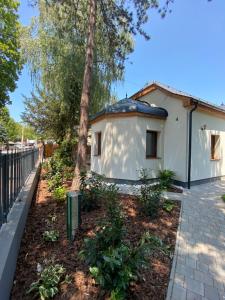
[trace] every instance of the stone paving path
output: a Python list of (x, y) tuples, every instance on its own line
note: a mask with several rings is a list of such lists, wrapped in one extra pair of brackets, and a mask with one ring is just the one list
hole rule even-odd
[(182, 196), (182, 210), (181, 219), (171, 274), (167, 297), (167, 300), (225, 300), (225, 204), (221, 199), (221, 195), (225, 193), (225, 181), (219, 181), (213, 183), (195, 186), (190, 190), (185, 190)]

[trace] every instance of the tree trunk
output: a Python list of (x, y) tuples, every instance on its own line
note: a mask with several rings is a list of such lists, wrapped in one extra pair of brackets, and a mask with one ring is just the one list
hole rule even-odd
[(77, 158), (73, 182), (71, 188), (73, 190), (79, 190), (80, 182), (80, 171), (86, 171), (87, 147), (88, 123), (89, 108), (90, 96), (90, 92), (92, 72), (93, 66), (94, 42), (95, 26), (96, 20), (97, 0), (89, 0), (89, 16), (88, 27), (87, 40), (86, 53), (83, 83), (81, 98), (80, 107), (80, 115), (79, 134), (79, 138), (77, 154)]

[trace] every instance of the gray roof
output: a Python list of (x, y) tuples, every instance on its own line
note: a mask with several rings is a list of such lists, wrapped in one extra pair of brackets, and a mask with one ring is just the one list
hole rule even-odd
[(168, 116), (168, 113), (164, 108), (152, 106), (148, 103), (137, 100), (135, 100), (128, 98), (124, 98), (126, 99), (121, 100), (114, 104), (108, 106), (93, 116), (91, 118), (92, 121), (97, 118), (104, 115), (111, 114), (123, 113), (136, 112), (146, 114), (150, 116), (165, 118)]
[(141, 89), (136, 93), (134, 95), (144, 90), (148, 87), (152, 85), (155, 85), (161, 87), (161, 88), (166, 90), (174, 94), (179, 95), (186, 97), (191, 98), (206, 106), (213, 108), (224, 113), (225, 110), (224, 105), (217, 105), (211, 102), (192, 95), (188, 93), (178, 90), (168, 85), (163, 84), (157, 81), (153, 81), (147, 84)]

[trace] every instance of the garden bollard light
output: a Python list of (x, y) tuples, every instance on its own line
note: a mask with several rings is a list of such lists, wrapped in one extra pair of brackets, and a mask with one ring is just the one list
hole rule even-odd
[(81, 223), (81, 202), (82, 194), (79, 192), (68, 192), (67, 195), (67, 238), (71, 241), (73, 241), (75, 237), (75, 230), (80, 227)]

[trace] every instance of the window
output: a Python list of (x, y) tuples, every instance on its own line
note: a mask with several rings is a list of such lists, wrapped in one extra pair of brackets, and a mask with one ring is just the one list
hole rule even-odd
[(100, 156), (101, 154), (101, 132), (96, 132), (95, 135), (95, 148), (94, 155), (96, 156)]
[(220, 159), (220, 136), (218, 135), (211, 135), (211, 159), (215, 160)]
[(156, 158), (157, 156), (157, 132), (155, 131), (146, 131), (146, 158)]

